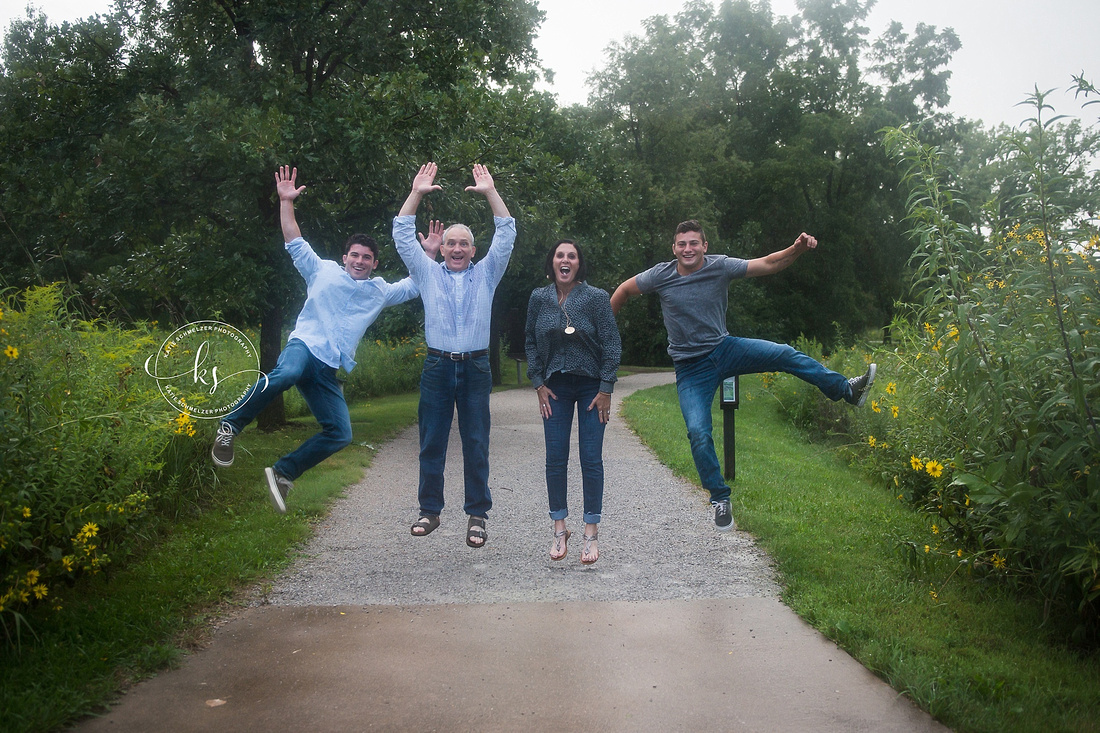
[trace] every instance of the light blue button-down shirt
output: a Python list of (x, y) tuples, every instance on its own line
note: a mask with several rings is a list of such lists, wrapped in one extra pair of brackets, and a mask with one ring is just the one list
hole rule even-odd
[(289, 338), (303, 341), (314, 356), (329, 366), (351, 372), (356, 364), (354, 357), (358, 343), (384, 307), (401, 303), (416, 297), (420, 291), (409, 276), (391, 285), (378, 276), (363, 280), (355, 280), (337, 262), (320, 258), (302, 237), (285, 244), (294, 264), (305, 280), (307, 288), (307, 298)]
[(426, 255), (416, 236), (414, 215), (394, 217), (393, 236), (398, 251), (420, 291), (425, 311), (425, 338), (428, 347), (449, 352), (467, 352), (487, 349), (489, 344), (491, 310), (493, 295), (508, 265), (516, 236), (515, 219), (510, 217), (494, 217), (495, 230), (491, 246), (485, 257), (460, 272), (454, 272)]

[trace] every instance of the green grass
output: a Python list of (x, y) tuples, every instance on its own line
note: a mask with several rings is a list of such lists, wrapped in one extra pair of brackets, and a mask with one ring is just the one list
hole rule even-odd
[[(737, 474), (732, 498), (737, 525), (753, 534), (777, 563), (787, 604), (811, 624), (944, 723), (959, 731), (1100, 731), (1100, 658), (1080, 655), (1051, 641), (1039, 601), (1012, 596), (999, 585), (982, 584), (962, 574), (951, 576), (952, 566), (945, 562), (911, 566), (899, 548), (901, 539), (932, 538), (929, 520), (909, 510), (889, 491), (849, 466), (829, 447), (809, 443), (778, 415), (775, 402), (755, 378), (743, 379), (741, 408), (736, 413)], [(658, 456), (678, 474), (698, 483), (673, 385), (636, 393), (623, 404), (626, 419)], [(716, 445), (722, 446), (722, 417), (715, 404)]]
[(377, 446), (416, 419), (417, 395), (378, 398), (351, 407), (354, 444), (324, 462), (324, 470), (311, 471), (296, 482), (286, 516), (271, 511), (261, 470), (318, 429), (311, 417), (297, 420), (285, 429), (267, 435), (250, 428), (238, 439), (235, 466), (218, 471), (202, 501), (152, 538), (142, 558), (119, 571), (86, 578), (63, 594), (61, 611), (32, 618), (38, 643), (24, 642), (20, 650), (0, 647), (0, 731), (51, 731), (107, 702), (126, 683), (149, 675), (175, 662), (183, 652), (203, 642), (211, 621), (247, 587), (255, 586), (287, 566), (333, 498), (360, 479)]

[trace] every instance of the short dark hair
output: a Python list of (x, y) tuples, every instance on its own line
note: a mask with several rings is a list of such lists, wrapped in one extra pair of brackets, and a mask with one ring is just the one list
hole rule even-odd
[(547, 253), (544, 263), (544, 271), (547, 277), (553, 280), (554, 276), (553, 260), (557, 249), (562, 244), (569, 244), (573, 245), (577, 252), (578, 258), (578, 266), (575, 280), (579, 282), (586, 280), (587, 273), (585, 259), (581, 249), (573, 239), (561, 239), (554, 243)]
[(357, 233), (350, 236), (345, 245), (345, 256), (349, 253), (352, 245), (358, 244), (366, 247), (371, 250), (375, 260), (378, 260), (378, 246), (375, 240), (368, 235)]
[(675, 235), (690, 232), (698, 232), (705, 243), (706, 239), (702, 226), (698, 220), (693, 219), (689, 219), (678, 224), (675, 231)]

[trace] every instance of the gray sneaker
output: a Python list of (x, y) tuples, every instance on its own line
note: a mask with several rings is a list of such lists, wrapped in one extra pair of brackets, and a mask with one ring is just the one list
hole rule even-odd
[(211, 452), (212, 458), (214, 462), (217, 466), (226, 467), (231, 466), (234, 461), (234, 442), (236, 434), (232, 427), (227, 422), (221, 422), (218, 429)]
[(846, 401), (857, 407), (862, 407), (865, 403), (867, 397), (876, 375), (877, 367), (875, 363), (870, 363), (867, 372), (863, 375), (859, 377), (848, 379), (850, 394)]
[(730, 502), (729, 499), (712, 503), (714, 510), (714, 521), (718, 531), (725, 532), (736, 528), (732, 515)]
[(273, 467), (267, 467), (264, 470), (270, 498), (275, 509), (282, 514), (286, 514), (286, 498), (293, 486), (293, 482), (281, 474), (275, 471)]

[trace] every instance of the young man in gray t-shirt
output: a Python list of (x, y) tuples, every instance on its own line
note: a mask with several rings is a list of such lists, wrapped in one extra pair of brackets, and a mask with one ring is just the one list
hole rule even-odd
[(677, 226), (673, 247), (674, 260), (657, 265), (620, 284), (611, 298), (612, 310), (617, 314), (628, 298), (655, 291), (659, 296), (669, 341), (668, 352), (674, 361), (679, 402), (687, 428), (693, 458), (704, 488), (710, 490), (716, 525), (721, 532), (734, 528), (729, 499), (731, 491), (722, 476), (712, 436), (711, 406), (716, 390), (725, 379), (737, 375), (777, 371), (790, 373), (816, 386), (833, 401), (842, 399), (862, 407), (875, 377), (876, 365), (872, 363), (864, 375), (850, 380), (790, 346), (767, 341), (729, 336), (725, 323), (729, 282), (737, 278), (770, 275), (782, 271), (808, 250), (816, 248), (818, 240), (803, 232), (790, 247), (753, 260), (706, 254), (708, 245), (700, 224), (692, 219)]

